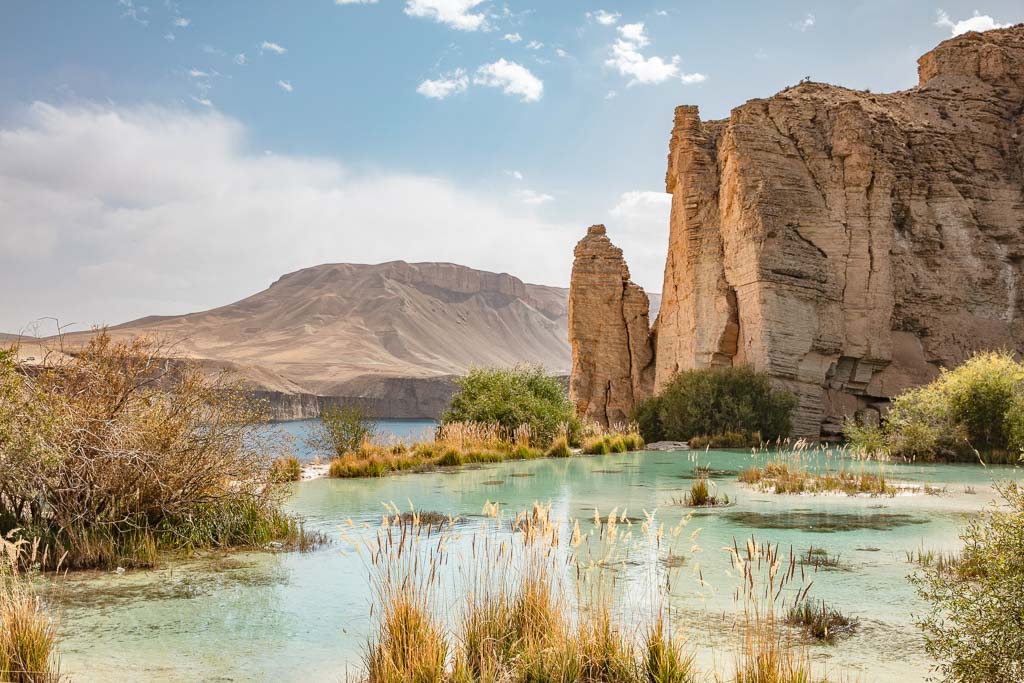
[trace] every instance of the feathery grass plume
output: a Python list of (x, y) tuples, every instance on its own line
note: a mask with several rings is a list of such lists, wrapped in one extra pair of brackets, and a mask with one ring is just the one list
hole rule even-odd
[(14, 540), (9, 534), (7, 538), (0, 537), (0, 628), (0, 680), (16, 683), (55, 683), (61, 680), (55, 651), (58, 640), (56, 621), (46, 611), (40, 599), (34, 592), (28, 579), (19, 568), (37, 563), (38, 544), (28, 549), (24, 539)]

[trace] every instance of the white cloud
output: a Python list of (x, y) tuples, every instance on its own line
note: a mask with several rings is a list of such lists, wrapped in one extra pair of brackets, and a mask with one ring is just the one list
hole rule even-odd
[(608, 12), (602, 9), (592, 13), (586, 13), (587, 17), (592, 18), (600, 24), (606, 26), (611, 26), (617, 23), (622, 14), (615, 12)]
[(225, 304), (261, 290), (285, 273), (324, 262), (447, 261), (499, 272), (509, 272), (528, 281), (564, 285), (568, 279), (573, 244), (579, 239), (579, 229), (540, 221), (530, 208), (505, 195), (484, 195), (446, 180), (399, 173), (355, 173), (334, 159), (263, 153), (263, 147), (254, 148), (242, 123), (213, 109), (188, 110), (107, 105), (59, 107), (38, 103), (16, 114), (17, 125), (0, 122), (0, 204), (3, 208), (3, 227), (0, 231), (0, 291), (18, 293), (0, 305), (0, 329), (16, 331), (41, 316), (54, 316), (83, 328), (96, 323), (115, 323), (150, 314), (179, 314)]
[(246, 66), (248, 63), (248, 59), (245, 53), (239, 53), (234, 56), (233, 61), (236, 65), (242, 66)]
[(512, 194), (518, 199), (525, 204), (533, 206), (538, 206), (555, 200), (552, 195), (535, 191), (533, 190), (525, 189), (523, 190), (518, 190)]
[(524, 177), (520, 171), (516, 170), (509, 170), (504, 172), (516, 180), (522, 181)]
[(543, 82), (532, 74), (527, 68), (515, 62), (508, 61), (501, 57), (498, 61), (480, 66), (477, 70), (473, 80), (475, 84), (501, 88), (506, 95), (520, 95), (523, 102), (537, 102), (543, 97)]
[(684, 84), (694, 84), (706, 81), (706, 75), (699, 73), (681, 73), (679, 67), (681, 59), (677, 54), (666, 60), (658, 56), (646, 57), (640, 52), (640, 48), (647, 46), (650, 42), (645, 32), (644, 23), (625, 24), (617, 29), (622, 37), (611, 46), (611, 57), (605, 61), (606, 65), (615, 68), (621, 75), (632, 77), (627, 86), (639, 84), (659, 84), (677, 78)]
[(650, 42), (645, 32), (645, 26), (643, 22), (627, 24), (618, 27), (618, 31), (624, 40), (635, 44), (638, 48), (647, 46)]
[(570, 56), (568, 52), (561, 48), (556, 48), (555, 52), (558, 57), (563, 58), (569, 58)]
[(146, 6), (135, 6), (133, 0), (119, 0), (119, 5), (124, 8), (122, 13), (122, 17), (127, 17), (144, 27), (148, 26), (149, 20), (142, 17), (148, 12), (149, 8)]
[(609, 90), (606, 94), (603, 99), (606, 101), (613, 99), (617, 96), (617, 92), (614, 90)]
[(460, 68), (435, 79), (428, 79), (421, 82), (415, 91), (420, 94), (429, 98), (442, 100), (454, 94), (465, 92), (469, 84), (469, 80), (465, 70)]
[(542, 48), (544, 44), (536, 40), (530, 40), (525, 46), (526, 49), (534, 50), (538, 50)]
[(263, 41), (260, 46), (260, 52), (272, 52), (279, 55), (283, 54), (287, 52), (288, 49), (276, 43), (268, 41)]
[(809, 12), (801, 21), (797, 23), (797, 27), (801, 31), (806, 31), (813, 27), (816, 23), (815, 16)]
[(225, 56), (226, 54), (224, 50), (209, 44), (204, 44), (201, 49), (204, 53), (211, 54), (219, 56)]
[(623, 250), (633, 280), (650, 292), (660, 292), (663, 285), (663, 276), (667, 255), (671, 194), (655, 191), (630, 191), (622, 194), (615, 206), (609, 210), (608, 231), (613, 242)]
[(519, 33), (509, 33), (504, 35), (502, 39), (508, 42), (513, 43), (518, 43), (523, 39)]
[(175, 34), (171, 33), (173, 32), (169, 32), (164, 35), (164, 39), (170, 42), (174, 41), (176, 39)]
[(189, 96), (193, 101), (203, 106), (207, 107), (211, 107), (214, 105), (210, 99), (203, 97)]
[(953, 36), (957, 36), (970, 31), (982, 32), (995, 29), (1006, 28), (1012, 25), (1008, 23), (1004, 24), (998, 23), (990, 15), (981, 15), (976, 9), (972, 17), (958, 21), (953, 21), (945, 11), (939, 9), (936, 24), (937, 26), (949, 28)]
[(210, 74), (201, 70), (193, 68), (188, 73), (189, 77), (193, 79), (202, 79), (209, 78)]
[(290, 81), (284, 80), (278, 80), (277, 85), (284, 91), (289, 93), (293, 92), (294, 88)]
[(175, 27), (184, 28), (188, 27), (191, 23), (190, 19), (183, 17), (177, 17), (173, 20), (173, 24)]
[(486, 18), (484, 14), (470, 12), (485, 0), (407, 0), (404, 11), (408, 16), (427, 18), (447, 25), (457, 30), (474, 31), (487, 28)]

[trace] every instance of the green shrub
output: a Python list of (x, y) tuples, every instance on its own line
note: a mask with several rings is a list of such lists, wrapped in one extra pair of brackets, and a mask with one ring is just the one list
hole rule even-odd
[(1017, 461), (1024, 446), (1024, 364), (1018, 363), (1008, 352), (985, 352), (974, 356), (953, 370), (944, 371), (930, 384), (909, 390), (893, 399), (892, 405), (880, 430), (848, 423), (845, 432), (853, 447), (867, 451), (884, 451), (896, 456), (917, 460), (976, 460), (978, 451), (988, 461)]
[(584, 440), (582, 447), (582, 453), (589, 455), (604, 455), (611, 452), (609, 441), (604, 436), (596, 436)]
[(659, 395), (640, 404), (633, 415), (643, 437), (648, 442), (663, 439), (686, 441), (694, 437), (724, 435), (732, 433), (751, 435), (758, 433), (767, 441), (789, 434), (791, 414), (796, 405), (796, 398), (788, 392), (773, 389), (767, 375), (744, 366), (681, 371), (672, 378)]
[(760, 432), (750, 433), (730, 432), (714, 435), (700, 435), (692, 437), (688, 440), (688, 444), (692, 449), (711, 448), (746, 448), (760, 445), (762, 442)]
[(458, 390), (441, 417), (442, 424), (456, 422), (497, 423), (509, 439), (520, 425), (529, 425), (531, 445), (547, 445), (564, 429), (568, 428), (570, 442), (579, 428), (574, 409), (561, 382), (555, 377), (546, 373), (542, 367), (530, 365), (519, 365), (513, 368), (474, 368), (465, 376), (456, 380)]
[(927, 653), (938, 662), (943, 680), (959, 683), (982, 681), (1024, 681), (1024, 602), (1024, 490), (1016, 483), (1000, 486), (1000, 492), (1006, 507), (993, 507), (968, 525), (961, 536), (965, 546), (954, 571), (934, 565), (912, 578), (920, 595), (927, 601), (931, 611), (917, 622), (924, 633)]
[(633, 412), (632, 417), (644, 439), (648, 442), (653, 442), (665, 440), (659, 416), (659, 410), (661, 403), (659, 397), (652, 397), (637, 404)]
[(320, 419), (311, 429), (306, 439), (307, 445), (314, 450), (341, 456), (345, 454), (358, 452), (363, 443), (372, 440), (376, 434), (375, 424), (365, 416), (365, 412), (360, 406), (352, 404), (329, 405), (322, 410)]

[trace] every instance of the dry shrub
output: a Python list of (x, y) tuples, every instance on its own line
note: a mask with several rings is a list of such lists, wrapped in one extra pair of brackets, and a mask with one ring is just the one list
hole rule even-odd
[(17, 434), (16, 438), (0, 437), (0, 533), (20, 528), (26, 536), (39, 538), (49, 550), (48, 565), (65, 552), (67, 567), (151, 564), (160, 550), (260, 544), (296, 533), (296, 524), (280, 512), (278, 495), (269, 484), (268, 472), (273, 446), (267, 431), (258, 427), (264, 416), (239, 385), (206, 377), (196, 364), (173, 359), (173, 350), (158, 341), (140, 338), (118, 343), (102, 330), (68, 360), (32, 373), (15, 365), (10, 358), (0, 359), (0, 434)]

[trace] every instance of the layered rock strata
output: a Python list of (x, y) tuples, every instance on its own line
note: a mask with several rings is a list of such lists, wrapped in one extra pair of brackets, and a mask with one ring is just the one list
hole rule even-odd
[(570, 396), (582, 417), (606, 426), (626, 423), (635, 403), (651, 395), (654, 380), (653, 341), (650, 333), (648, 297), (639, 286), (630, 281), (630, 274), (620, 249), (608, 239), (604, 225), (593, 225), (576, 247), (569, 294), (569, 338), (572, 349), (572, 371), (570, 383)]
[[(800, 397), (793, 432), (813, 437), (837, 432), (844, 415), (883, 410), (887, 397), (924, 382), (980, 349), (1024, 348), (1024, 24), (1009, 29), (965, 34), (945, 42), (919, 59), (919, 85), (906, 91), (885, 95), (808, 82), (734, 109), (727, 120), (701, 121), (696, 107), (678, 107), (671, 139), (665, 188), (672, 194), (669, 247), (657, 333), (655, 386), (661, 388), (678, 369), (749, 363)], [(598, 381), (611, 371), (623, 382), (622, 360), (609, 360), (601, 371), (577, 369), (582, 357), (574, 348), (574, 371), (583, 374), (579, 395), (600, 412)], [(585, 313), (577, 303), (576, 321), (613, 316), (616, 304), (599, 300)], [(577, 258), (599, 247), (589, 236), (576, 250)], [(624, 360), (621, 341), (609, 342), (606, 353)], [(628, 324), (619, 324), (615, 339), (629, 338)], [(625, 411), (623, 390), (611, 405)]]

